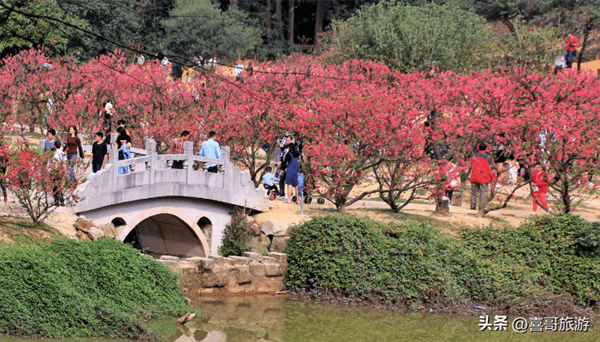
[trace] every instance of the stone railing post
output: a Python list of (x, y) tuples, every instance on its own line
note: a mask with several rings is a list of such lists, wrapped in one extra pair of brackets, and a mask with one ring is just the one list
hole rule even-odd
[(109, 159), (108, 164), (112, 164), (113, 168), (112, 173), (112, 183), (110, 189), (111, 192), (117, 188), (117, 168), (116, 164), (118, 160), (118, 149), (110, 149), (109, 152)]
[(233, 179), (234, 169), (233, 171), (232, 165), (230, 162), (230, 147), (228, 146), (223, 146), (221, 149), (221, 158), (223, 159), (224, 163), (222, 172), (224, 173), (223, 180), (222, 189), (226, 189), (226, 184), (230, 184), (229, 182)]
[(185, 141), (183, 147), (183, 153), (187, 156), (186, 158), (187, 162), (186, 179), (186, 184), (189, 184), (191, 180), (193, 175), (192, 174), (193, 170), (194, 162), (192, 158), (193, 154), (193, 142), (191, 141)]
[(147, 138), (145, 144), (146, 156), (151, 158), (150, 159), (150, 169), (149, 182), (151, 185), (155, 183), (155, 179), (156, 167), (158, 165), (156, 147), (156, 143), (153, 139), (149, 138)]

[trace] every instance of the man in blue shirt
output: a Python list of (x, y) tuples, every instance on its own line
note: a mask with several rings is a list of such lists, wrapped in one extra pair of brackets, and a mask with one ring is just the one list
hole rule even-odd
[[(219, 144), (214, 139), (217, 134), (213, 131), (209, 131), (209, 139), (205, 141), (201, 144), (201, 148), (198, 156), (203, 156), (214, 159), (221, 159), (221, 153)], [(218, 168), (217, 164), (213, 163), (209, 163), (208, 172), (218, 173)]]

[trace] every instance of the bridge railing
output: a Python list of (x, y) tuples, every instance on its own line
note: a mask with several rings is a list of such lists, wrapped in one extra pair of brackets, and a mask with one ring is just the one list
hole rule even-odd
[[(80, 186), (79, 194), (84, 200), (79, 203), (77, 209), (81, 212), (118, 203), (168, 196), (201, 198), (250, 208), (262, 211), (269, 207), (263, 196), (263, 191), (257, 189), (249, 177), (248, 173), (236, 168), (230, 160), (230, 147), (221, 147), (221, 159), (214, 159), (193, 154), (194, 143), (188, 141), (184, 143), (183, 154), (158, 154), (156, 150), (156, 142), (152, 139), (147, 139), (145, 149), (136, 157), (124, 160), (118, 160), (119, 150), (110, 148), (109, 155), (109, 160), (105, 168), (96, 173), (89, 174), (87, 181)], [(183, 161), (183, 169), (175, 169), (168, 164), (173, 161)], [(119, 174), (118, 169), (125, 166), (135, 166), (128, 174)], [(217, 173), (207, 172), (209, 164), (215, 164), (219, 167)]]
[[(109, 152), (109, 159), (108, 164), (113, 166), (110, 170), (114, 181), (112, 183), (116, 186), (127, 186), (130, 182), (119, 180), (129, 175), (123, 173), (119, 174), (118, 169), (127, 166), (134, 166), (135, 170), (132, 174), (146, 173), (148, 177), (144, 177), (134, 182), (138, 185), (147, 185), (167, 182), (196, 184), (201, 183), (210, 183), (207, 179), (207, 170), (210, 164), (216, 164), (218, 167), (218, 175), (214, 174), (217, 178), (210, 181), (211, 186), (225, 189), (226, 179), (234, 173), (234, 167), (229, 158), (229, 147), (221, 147), (222, 159), (215, 159), (193, 154), (193, 142), (188, 141), (184, 142), (184, 151), (180, 154), (157, 154), (156, 149), (156, 142), (152, 139), (147, 139), (145, 150), (136, 157), (123, 160), (118, 160), (118, 149), (111, 149)], [(183, 169), (178, 169), (172, 168), (172, 161), (183, 161)], [(138, 176), (129, 176), (134, 177), (141, 178)]]

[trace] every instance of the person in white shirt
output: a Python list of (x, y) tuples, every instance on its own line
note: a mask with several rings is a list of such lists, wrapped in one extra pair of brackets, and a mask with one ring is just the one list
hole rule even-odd
[(216, 69), (217, 63), (217, 58), (218, 57), (214, 56), (210, 59), (209, 58), (208, 64), (211, 69)]
[(242, 81), (241, 74), (244, 70), (244, 65), (240, 62), (242, 61), (237, 61), (237, 62), (234, 69), (236, 78), (234, 79), (237, 81)]

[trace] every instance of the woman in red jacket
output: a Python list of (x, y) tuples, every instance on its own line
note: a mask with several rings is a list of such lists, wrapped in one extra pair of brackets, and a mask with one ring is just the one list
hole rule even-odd
[(532, 183), (533, 205), (533, 214), (536, 215), (538, 206), (537, 201), (547, 210), (550, 210), (546, 199), (548, 191), (549, 185), (547, 181), (547, 178), (540, 165), (536, 165), (533, 172), (532, 177)]

